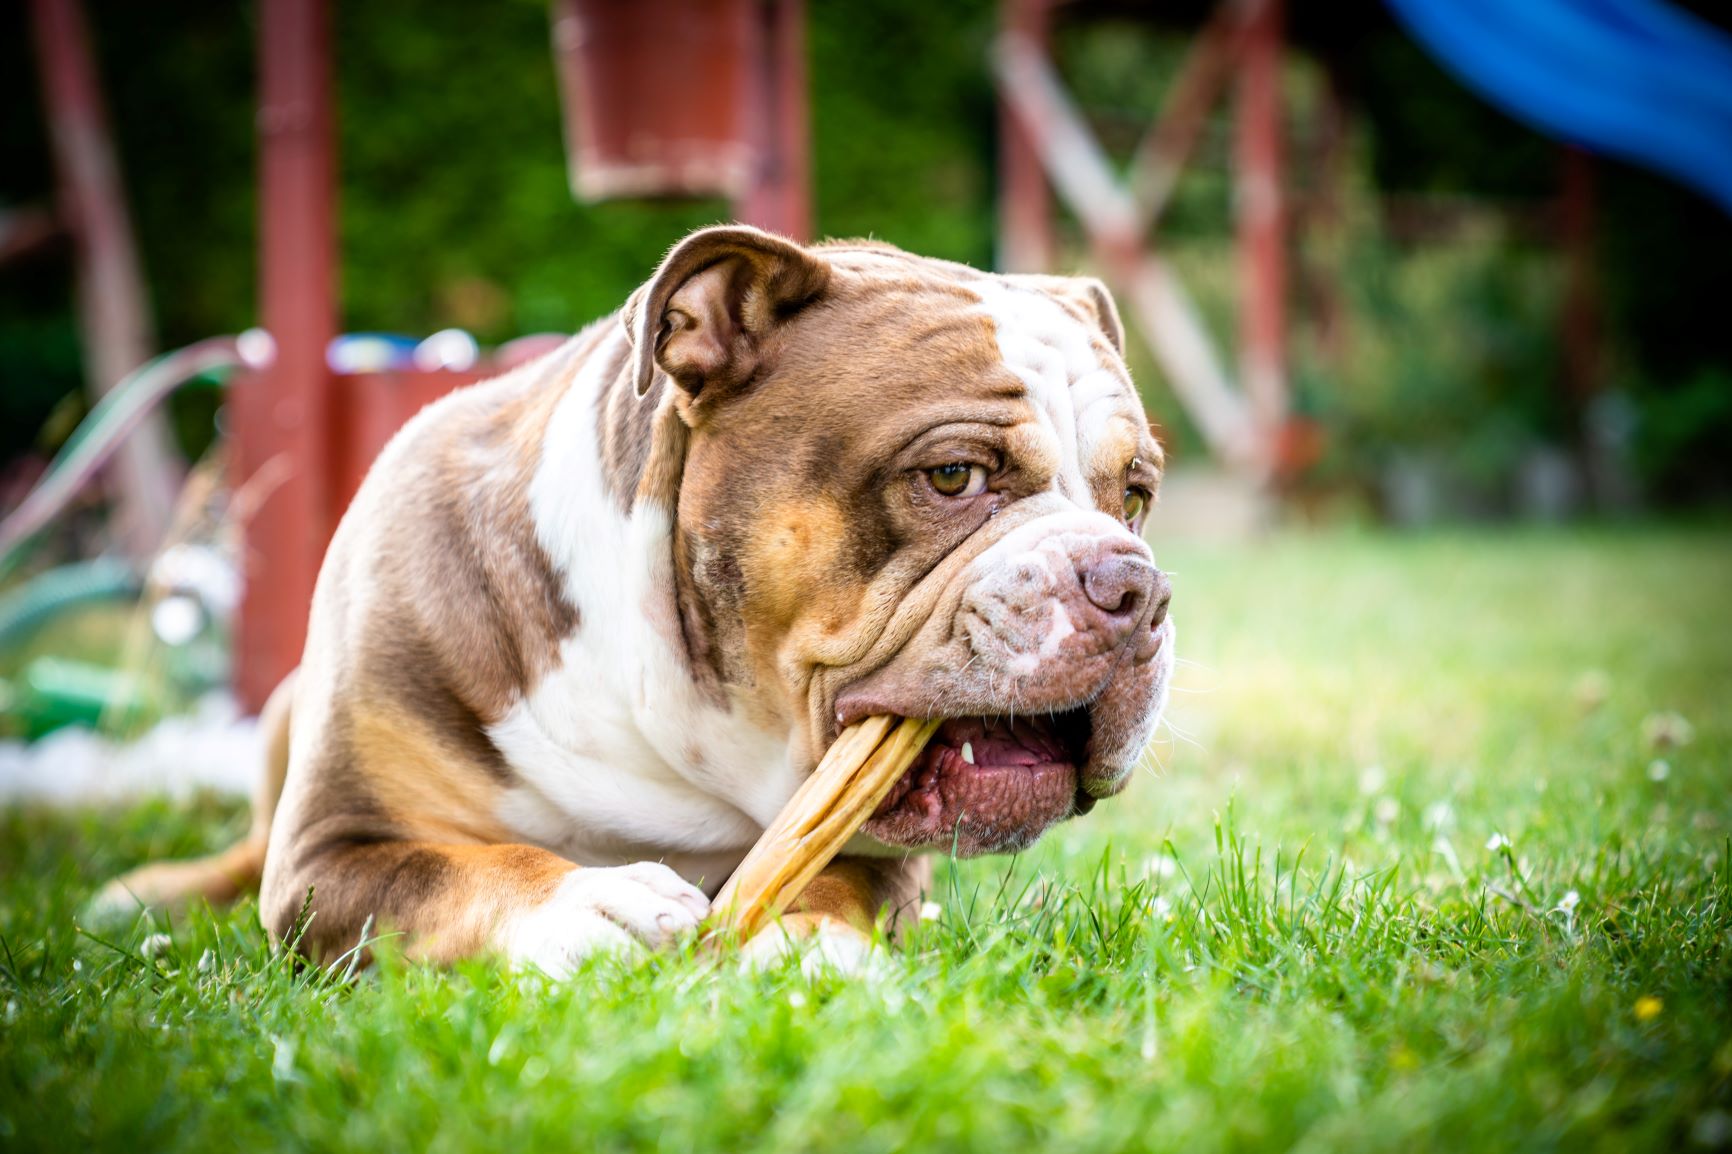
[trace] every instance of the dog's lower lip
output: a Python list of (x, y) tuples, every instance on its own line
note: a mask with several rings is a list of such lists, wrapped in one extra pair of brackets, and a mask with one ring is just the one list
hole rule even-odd
[(882, 801), (874, 816), (882, 816), (908, 806), (937, 815), (942, 796), (964, 779), (1018, 781), (1024, 776), (1061, 772), (1074, 777), (1085, 758), (1089, 726), (1086, 709), (1078, 708), (1055, 715), (1007, 717), (987, 716), (949, 718), (944, 721), (922, 755)]

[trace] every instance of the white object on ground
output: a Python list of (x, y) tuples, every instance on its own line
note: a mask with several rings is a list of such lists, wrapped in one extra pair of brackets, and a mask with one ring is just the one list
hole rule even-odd
[(118, 742), (75, 727), (58, 730), (35, 742), (0, 741), (0, 804), (31, 802), (65, 806), (124, 801), (160, 794), (181, 798), (203, 789), (234, 795), (250, 795), (263, 763), (262, 743), (255, 718), (243, 716), (234, 700), (222, 692), (205, 696), (190, 714), (166, 718), (133, 742)]

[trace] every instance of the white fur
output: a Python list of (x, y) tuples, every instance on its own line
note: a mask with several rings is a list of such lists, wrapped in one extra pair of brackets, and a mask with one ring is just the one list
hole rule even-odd
[[(972, 563), (976, 582), (1021, 599), (1031, 585), (1043, 591), (1067, 579), (1073, 562), (1061, 535), (1069, 531), (1121, 537), (1152, 558), (1149, 547), (1119, 521), (1098, 511), (1086, 476), (1122, 466), (1122, 461), (1093, 462), (1108, 426), (1116, 420), (1135, 424), (1140, 403), (1127, 379), (1096, 355), (1097, 332), (1042, 292), (987, 280), (973, 285), (994, 325), (996, 340), (1005, 366), (1026, 384), (1035, 407), (1049, 419), (1061, 450), (1061, 467), (1054, 487), (1074, 508), (1034, 519), (990, 548)], [(1076, 629), (1061, 603), (1054, 601), (1049, 631), (1036, 652), (1019, 654), (1009, 660), (1008, 670), (1023, 677), (1033, 674)]]
[(740, 968), (755, 971), (778, 968), (789, 959), (797, 959), (802, 975), (810, 980), (828, 972), (847, 977), (881, 977), (887, 969), (885, 957), (872, 940), (851, 926), (826, 919), (818, 924), (808, 936), (791, 935), (780, 922), (767, 926), (741, 947)]
[(797, 788), (799, 778), (789, 763), (787, 734), (768, 734), (745, 722), (742, 709), (724, 710), (704, 698), (669, 640), (652, 622), (673, 620), (672, 514), (655, 503), (641, 500), (628, 518), (603, 485), (596, 428), (596, 396), (611, 358), (601, 348), (592, 352), (549, 421), (529, 498), (538, 540), (559, 571), (581, 624), (561, 645), (558, 665), (488, 733), (524, 782), (507, 793), (498, 815), (521, 836), (580, 862), (616, 861), (627, 852), (679, 853), (747, 848)]
[(1045, 661), (1055, 656), (1065, 640), (1077, 632), (1069, 613), (1062, 602), (1055, 602), (1052, 606), (1048, 632), (1041, 642), (1038, 652), (1040, 658)]
[(1035, 404), (1049, 419), (1061, 450), (1058, 490), (1071, 500), (1088, 508), (1094, 505), (1084, 473), (1107, 422), (1136, 399), (1123, 379), (1100, 361), (1095, 350), (1095, 332), (1044, 293), (991, 280), (971, 283), (993, 323), (998, 347), (1005, 366), (1026, 383)]
[[(1046, 631), (1034, 647), (1001, 653), (1002, 668), (1017, 677), (1031, 677), (1058, 653), (1064, 642), (1078, 630), (1059, 593), (1076, 578), (1073, 550), (1090, 539), (1118, 538), (1131, 548), (1152, 559), (1150, 548), (1117, 520), (1091, 508), (1083, 509), (1052, 499), (1056, 509), (1020, 525), (974, 559), (964, 577), (970, 588), (968, 596), (978, 606), (996, 602), (1022, 606), (1037, 602), (1047, 605)], [(984, 619), (976, 616), (968, 627), (973, 645), (994, 648), (1004, 644), (983, 624)]]
[(670, 869), (657, 863), (642, 862), (611, 868), (577, 868), (567, 875), (549, 900), (509, 920), (499, 933), (499, 947), (511, 964), (563, 978), (585, 957), (598, 952), (635, 952), (666, 947), (683, 934), (694, 932), (708, 911), (708, 899)]

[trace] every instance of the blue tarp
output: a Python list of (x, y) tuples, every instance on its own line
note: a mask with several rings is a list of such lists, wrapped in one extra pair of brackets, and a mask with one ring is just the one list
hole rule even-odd
[(1399, 19), (1426, 50), (1483, 97), (1546, 134), (1659, 171), (1696, 188), (1732, 214), (1732, 38), (1691, 15), (1658, 0), (1386, 0)]

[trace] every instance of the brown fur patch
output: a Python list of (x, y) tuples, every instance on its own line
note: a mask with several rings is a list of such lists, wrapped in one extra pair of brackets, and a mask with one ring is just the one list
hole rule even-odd
[(356, 706), (351, 715), (352, 734), (348, 752), (375, 806), (398, 817), (394, 824), (402, 837), (443, 841), (505, 841), (510, 835), (494, 816), (500, 792), (496, 773), (477, 773), (478, 763), (462, 751), (463, 740), (386, 704)]
[[(505, 918), (547, 901), (573, 864), (537, 847), (510, 844), (458, 845), (422, 842), (382, 841), (331, 846), (309, 865), (302, 877), (301, 895), (310, 886), (313, 917), (300, 947), (313, 958), (325, 961), (359, 944), (364, 928), (376, 935), (407, 931), (406, 953), (419, 961), (450, 962), (486, 951)], [(287, 933), (301, 904), (298, 898), (286, 919), (279, 909), (270, 926), (279, 937)]]
[(857, 857), (841, 857), (832, 862), (813, 880), (783, 920), (807, 921), (806, 932), (814, 932), (818, 922), (829, 920), (843, 923), (868, 934), (881, 927), (892, 935), (916, 921), (921, 902), (931, 885), (932, 870), (930, 860), (924, 857), (892, 859)]

